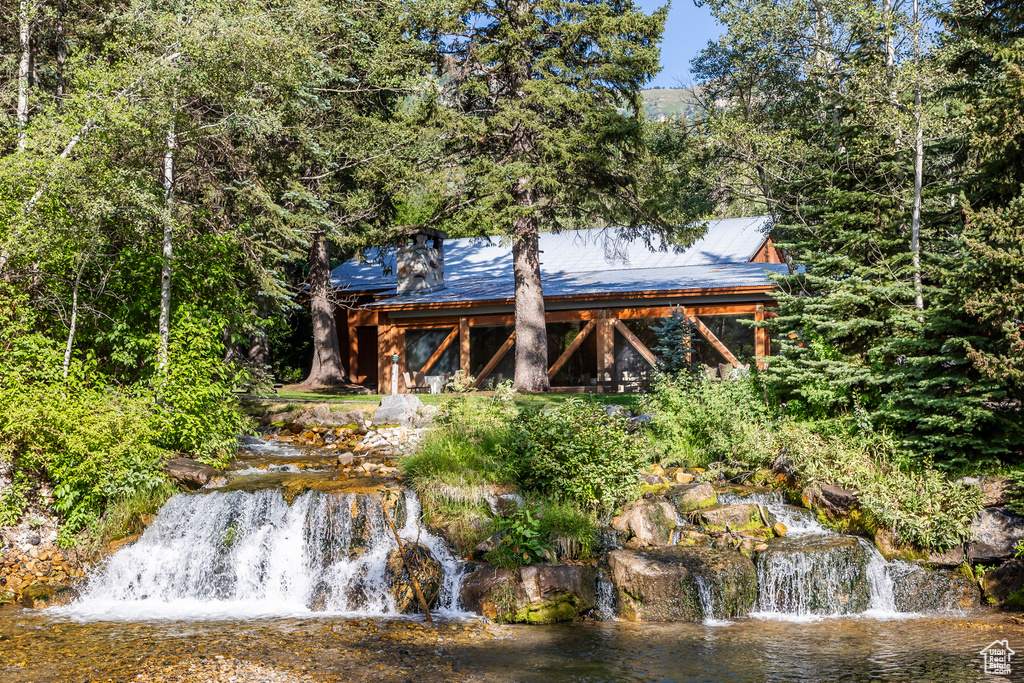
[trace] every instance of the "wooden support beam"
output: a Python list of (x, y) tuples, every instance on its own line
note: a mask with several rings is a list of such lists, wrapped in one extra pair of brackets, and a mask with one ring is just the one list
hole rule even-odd
[(735, 368), (740, 368), (744, 366), (739, 361), (732, 353), (713, 333), (696, 315), (690, 315), (689, 317), (695, 324), (701, 335), (718, 350), (727, 361)]
[(353, 315), (353, 310), (347, 310), (346, 320), (348, 329), (348, 347), (349, 365), (348, 363), (350, 381), (357, 382), (357, 378), (364, 369), (360, 369), (358, 365), (358, 336), (357, 317)]
[[(763, 370), (768, 367), (768, 358), (771, 354), (769, 333), (768, 328), (758, 327), (754, 329), (755, 341), (755, 351), (756, 361), (758, 369)], [(759, 305), (755, 313), (755, 322), (762, 323), (768, 318), (762, 306)]]
[(612, 375), (614, 371), (614, 327), (612, 321), (607, 318), (597, 319), (596, 340), (597, 366), (597, 380), (599, 385), (603, 385), (612, 381)]
[(459, 322), (460, 352), (460, 368), (464, 376), (468, 376), (471, 370), (470, 357), (470, 329), (467, 317), (460, 317)]
[(515, 332), (514, 330), (491, 359), (485, 366), (472, 384), (472, 388), (477, 389), (483, 384), (483, 382), (512, 347), (515, 340)]
[(392, 354), (394, 353), (393, 336), (394, 326), (382, 316), (378, 325), (378, 392), (382, 394), (390, 394), (391, 388), (391, 374)]
[(426, 362), (419, 372), (426, 374), (441, 357), (455, 339), (459, 334), (460, 328), (457, 324), (450, 332), (437, 349)]
[(564, 365), (583, 342), (587, 336), (596, 325), (596, 321), (590, 320), (580, 331), (570, 344), (549, 369), (547, 374), (550, 381)]
[(468, 317), (470, 327), (483, 326), (510, 326), (515, 324), (515, 319), (513, 314), (494, 314), (492, 315), (480, 315)]
[(653, 368), (657, 368), (657, 360), (655, 356), (628, 328), (623, 322), (615, 318), (612, 322), (613, 326), (618, 330), (631, 345)]

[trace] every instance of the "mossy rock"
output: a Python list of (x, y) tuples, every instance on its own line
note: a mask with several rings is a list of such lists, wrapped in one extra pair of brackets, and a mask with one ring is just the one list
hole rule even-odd
[(584, 604), (578, 596), (570, 592), (564, 592), (535, 604), (529, 604), (517, 611), (508, 621), (512, 623), (537, 624), (549, 624), (573, 620), (582, 613)]
[[(615, 550), (609, 556), (609, 565), (623, 618), (634, 621), (700, 621), (708, 617), (727, 618), (746, 615), (752, 608), (757, 598), (757, 574), (752, 562), (738, 552), (701, 547), (675, 547), (646, 550)], [(700, 595), (702, 588), (710, 594), (714, 614), (706, 614)]]
[(711, 507), (717, 504), (717, 496), (711, 484), (704, 482), (673, 486), (666, 495), (678, 512), (684, 514)]
[(44, 608), (70, 605), (78, 595), (78, 591), (75, 586), (42, 584), (36, 583), (21, 590), (21, 602), (24, 607), (31, 608)]
[(769, 529), (775, 525), (777, 520), (765, 507), (754, 504), (733, 504), (735, 505), (715, 506), (701, 510), (694, 515), (696, 522), (706, 529), (712, 531), (723, 531), (727, 529), (734, 532), (758, 532), (763, 529)]

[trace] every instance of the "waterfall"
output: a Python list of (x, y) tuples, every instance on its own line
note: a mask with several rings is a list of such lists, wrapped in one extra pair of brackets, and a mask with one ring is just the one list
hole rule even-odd
[[(712, 589), (705, 580), (703, 575), (696, 575), (697, 594), (703, 616), (703, 624), (709, 626), (719, 626), (730, 625), (732, 622), (722, 619), (716, 619), (715, 601)], [(719, 603), (723, 602), (720, 598)]]
[[(386, 525), (380, 499), (371, 495), (304, 492), (289, 506), (280, 491), (269, 489), (252, 492), (241, 491), (180, 494), (167, 501), (155, 520), (136, 543), (117, 552), (89, 582), (81, 598), (65, 611), (72, 617), (88, 619), (225, 618), (308, 615), (318, 613), (372, 615), (395, 614), (395, 602), (386, 577), (387, 557), (398, 545)], [(442, 540), (419, 527), (419, 501), (407, 490), (404, 497), (404, 522), (400, 534), (407, 543), (417, 541), (430, 549), (445, 571), (436, 612), (457, 616), (461, 570)]]
[(599, 619), (603, 621), (617, 621), (615, 609), (615, 590), (614, 585), (603, 569), (598, 571), (598, 575), (596, 596), (597, 596), (596, 612)]

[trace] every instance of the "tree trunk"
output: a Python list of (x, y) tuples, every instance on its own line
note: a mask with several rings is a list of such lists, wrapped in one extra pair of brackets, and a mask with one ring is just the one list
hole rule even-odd
[(169, 332), (171, 292), (171, 283), (173, 259), (173, 221), (174, 155), (176, 147), (176, 137), (173, 123), (167, 134), (167, 147), (164, 158), (163, 181), (165, 204), (165, 212), (163, 224), (161, 286), (160, 300), (158, 370), (165, 374), (168, 364)]
[(85, 261), (83, 260), (75, 279), (73, 287), (71, 316), (70, 320), (69, 331), (63, 362), (63, 378), (67, 380), (69, 370), (77, 324), (78, 303), (78, 299), (81, 276), (85, 266)]
[(912, 263), (915, 294), (915, 307), (920, 311), (924, 309), (920, 251), (920, 231), (922, 200), (923, 170), (923, 115), (920, 76), (920, 24), (918, 0), (914, 0), (913, 6), (915, 35), (914, 42), (914, 54), (915, 66), (918, 71), (915, 76), (915, 144), (914, 167), (914, 193), (912, 213), (911, 240)]
[(339, 385), (348, 382), (342, 362), (333, 305), (330, 295), (330, 272), (329, 247), (326, 234), (317, 231), (312, 237), (309, 256), (310, 272), (310, 294), (313, 331), (313, 360), (310, 374), (301, 385), (310, 387)]
[[(516, 390), (524, 392), (543, 392), (550, 390), (550, 383), (547, 373), (547, 347), (546, 324), (539, 257), (539, 241), (538, 220), (534, 215), (515, 218), (512, 244), (515, 290), (515, 368), (514, 381)], [(537, 200), (537, 193), (535, 189), (525, 187), (526, 179), (521, 178), (513, 194), (519, 207), (533, 207)]]
[(21, 0), (19, 14), (19, 38), (20, 56), (18, 74), (18, 94), (16, 114), (19, 128), (18, 135), (18, 150), (23, 150), (27, 144), (26, 132), (29, 116), (28, 97), (32, 62), (31, 43), (31, 8), (28, 0)]
[(57, 71), (56, 96), (58, 108), (62, 105), (63, 99), (65, 92), (65, 77), (64, 73), (67, 56), (67, 36), (64, 21), (64, 3), (58, 3), (56, 30), (56, 55)]

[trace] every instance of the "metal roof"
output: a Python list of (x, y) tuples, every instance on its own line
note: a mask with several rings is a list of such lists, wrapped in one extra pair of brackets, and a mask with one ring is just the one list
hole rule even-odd
[[(542, 274), (542, 286), (545, 297), (580, 296), (645, 292), (723, 289), (754, 287), (771, 288), (773, 284), (769, 277), (768, 272), (786, 273), (786, 264), (746, 263), (727, 263), (706, 265), (620, 270), (597, 272)], [(367, 305), (367, 308), (453, 305), (479, 301), (506, 301), (514, 299), (514, 280), (503, 274), (499, 277), (464, 279), (447, 283), (445, 289), (433, 292), (390, 297)]]
[[(778, 270), (778, 264), (749, 264), (767, 237), (769, 217), (757, 217), (708, 221), (705, 235), (688, 248), (682, 249), (658, 242), (652, 249), (643, 240), (622, 238), (614, 228), (566, 231), (540, 234), (541, 268), (545, 296), (561, 296), (619, 292), (771, 286), (765, 270)], [(427, 294), (410, 294), (374, 304), (379, 306), (509, 299), (513, 296), (511, 246), (506, 237), (447, 239), (444, 244), (445, 289)], [(395, 249), (368, 249), (366, 261), (349, 260), (335, 268), (331, 275), (333, 286), (352, 291), (373, 291), (383, 294), (393, 293), (397, 283), (395, 275)]]

